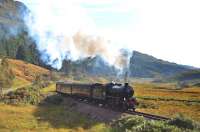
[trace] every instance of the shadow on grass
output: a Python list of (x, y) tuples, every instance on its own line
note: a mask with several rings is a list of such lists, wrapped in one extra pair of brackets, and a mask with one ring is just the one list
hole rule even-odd
[[(74, 129), (78, 128), (89, 129), (96, 125), (103, 122), (104, 121), (97, 120), (92, 117), (96, 117), (99, 115), (92, 115), (89, 110), (88, 113), (80, 112), (80, 108), (84, 110), (83, 106), (81, 106), (76, 102), (56, 94), (55, 94), (45, 98), (38, 106), (37, 110), (35, 111), (34, 115), (37, 119), (39, 123), (47, 123), (51, 125), (51, 127), (56, 128), (61, 128)], [(99, 112), (95, 113), (98, 114), (98, 113)]]
[(36, 111), (35, 110), (34, 116), (37, 118), (38, 122), (45, 122), (49, 123), (52, 127), (57, 128), (72, 128), (70, 129), (81, 127), (86, 129), (91, 127), (97, 123), (99, 123), (93, 121), (86, 116), (76, 112), (72, 110), (74, 104), (64, 105), (63, 104), (64, 99), (61, 96), (57, 95), (52, 95), (47, 97), (38, 105), (38, 107)]

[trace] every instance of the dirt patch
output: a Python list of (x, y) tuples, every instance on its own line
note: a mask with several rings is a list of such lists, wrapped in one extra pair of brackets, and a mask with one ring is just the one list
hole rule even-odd
[(77, 101), (69, 97), (64, 97), (63, 103), (62, 104), (66, 106), (66, 110), (71, 111), (77, 111), (79, 113), (86, 115), (90, 118), (96, 121), (106, 122), (110, 122), (118, 119), (122, 117), (126, 116), (126, 114), (120, 112), (116, 112), (111, 110), (96, 106), (95, 106), (88, 104)]

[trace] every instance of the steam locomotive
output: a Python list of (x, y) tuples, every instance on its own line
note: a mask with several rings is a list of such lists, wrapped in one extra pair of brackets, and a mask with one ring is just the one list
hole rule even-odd
[(83, 84), (73, 83), (57, 82), (56, 87), (56, 92), (61, 94), (75, 97), (82, 98), (86, 98), (91, 101), (95, 101), (101, 104), (114, 108), (122, 110), (135, 110), (135, 105), (137, 104), (136, 100), (133, 95), (134, 95), (134, 91), (133, 89), (128, 83), (122, 84), (117, 83), (113, 82), (106, 84), (101, 84), (97, 83), (93, 84)]

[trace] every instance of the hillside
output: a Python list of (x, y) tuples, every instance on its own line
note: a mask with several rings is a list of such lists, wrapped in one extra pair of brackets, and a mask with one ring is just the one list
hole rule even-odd
[(49, 70), (46, 69), (32, 64), (24, 62), (24, 61), (17, 60), (11, 59), (8, 60), (8, 61), (11, 68), (16, 77), (24, 79), (28, 81), (33, 81), (37, 75), (47, 74), (47, 75), (49, 74)]
[(175, 63), (173, 63), (166, 61), (158, 59), (152, 56), (135, 51), (134, 51), (130, 61), (130, 72), (132, 77), (150, 78), (154, 77), (158, 78), (162, 77), (166, 78), (167, 77), (173, 76), (180, 73), (188, 71), (190, 71), (195, 68), (189, 66), (179, 65)]
[(0, 3), (0, 22), (1, 26), (3, 24), (8, 26), (19, 27), (24, 25), (23, 22), (23, 14), (25, 13), (23, 13), (26, 9), (25, 5), (24, 5), (20, 2), (15, 1), (11, 0), (1, 0)]
[(35, 43), (32, 38), (30, 38), (23, 18), (26, 12), (27, 14), (28, 10), (24, 4), (22, 3), (11, 0), (1, 0), (0, 3), (0, 56), (6, 56), (10, 58), (15, 58), (23, 60), (37, 65), (40, 63), (39, 56), (39, 52), (37, 51)]
[[(186, 72), (190, 72), (196, 69), (196, 68), (189, 66), (181, 65), (158, 59), (152, 56), (138, 52), (139, 51), (133, 51), (132, 56), (130, 59), (130, 63), (129, 76), (133, 78), (160, 78), (164, 79), (173, 77)], [(89, 75), (94, 76), (114, 77), (119, 74), (119, 70), (118, 72), (114, 67), (110, 66), (105, 62), (103, 60), (101, 57), (97, 56), (98, 57), (84, 59), (74, 62), (65, 60), (62, 67), (61, 71), (64, 72), (69, 75), (76, 75), (85, 74)]]
[[(23, 61), (12, 59), (7, 59), (3, 62), (7, 64), (2, 64), (2, 60), (0, 58), (0, 69), (2, 76), (0, 76), (0, 82), (6, 83), (5, 87), (3, 84), (4, 89), (5, 88), (16, 88), (30, 84), (35, 80), (37, 76), (44, 75), (49, 75), (49, 70), (46, 69), (29, 63)], [(5, 67), (6, 66), (8, 67)]]
[(0, 39), (1, 41), (7, 39), (12, 38), (17, 36), (15, 35), (21, 34), (25, 29), (26, 28), (23, 20), (23, 15), (26, 10), (26, 7), (22, 3), (11, 0), (1, 0), (0, 3), (0, 35)]
[(93, 76), (112, 76), (116, 74), (116, 70), (113, 66), (109, 66), (100, 56), (97, 56), (93, 58), (89, 57), (85, 59), (79, 60), (75, 62), (73, 62), (69, 60), (65, 60), (63, 61), (63, 65), (60, 71), (65, 72), (67, 74), (77, 75), (80, 74), (85, 74)]
[[(147, 54), (144, 54), (137, 51), (133, 51), (132, 56), (130, 59), (130, 70), (129, 68), (130, 77), (137, 78), (166, 78), (173, 77), (177, 75), (182, 73), (189, 72), (195, 69), (194, 67), (187, 66), (174, 63), (173, 63), (159, 59), (156, 58)], [(117, 71), (114, 67), (110, 66), (105, 62), (103, 60), (101, 57), (98, 56), (93, 58), (88, 58), (76, 62), (64, 61), (63, 66), (61, 70), (69, 74), (74, 71), (78, 72), (79, 73), (85, 73), (91, 75), (109, 76), (113, 76), (117, 75)]]
[(193, 71), (186, 72), (179, 74), (176, 76), (175, 75), (175, 79), (177, 79), (181, 81), (188, 80), (200, 79), (200, 70), (191, 70)]
[(178, 82), (181, 87), (185, 87), (192, 86), (200, 87), (200, 70), (198, 69), (194, 70), (188, 71), (181, 73), (180, 73), (174, 76), (168, 78), (164, 81), (162, 82), (168, 82), (166, 81), (171, 82)]

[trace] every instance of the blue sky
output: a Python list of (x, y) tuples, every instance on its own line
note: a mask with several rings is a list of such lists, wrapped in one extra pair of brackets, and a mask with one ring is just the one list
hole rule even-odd
[[(88, 15), (92, 16), (91, 17), (100, 28), (117, 28), (121, 27), (124, 28), (132, 24), (133, 24), (134, 20), (134, 12), (132, 11), (117, 11), (113, 8), (116, 8), (122, 3), (113, 1), (114, 2), (107, 3), (97, 4), (85, 3), (81, 3), (81, 6), (87, 10), (88, 10)], [(125, 0), (124, 2), (126, 2)]]

